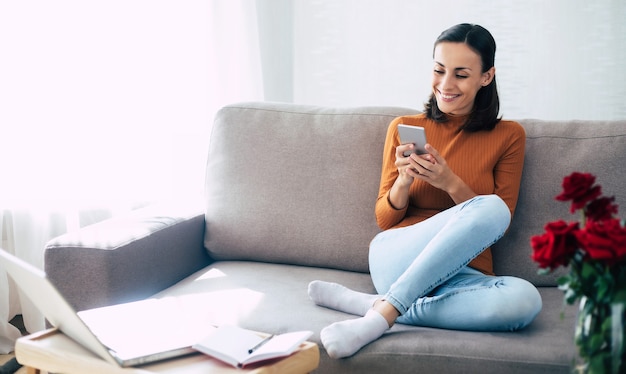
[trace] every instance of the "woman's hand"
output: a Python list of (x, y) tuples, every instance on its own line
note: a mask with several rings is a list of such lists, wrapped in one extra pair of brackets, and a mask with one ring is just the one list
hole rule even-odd
[(432, 156), (428, 154), (420, 155), (413, 153), (409, 156), (404, 156), (405, 152), (413, 151), (415, 145), (411, 144), (406, 144), (396, 147), (395, 157), (396, 157), (395, 165), (398, 171), (398, 175), (389, 193), (389, 201), (391, 205), (397, 209), (401, 209), (407, 206), (409, 198), (409, 193), (410, 187), (413, 182), (414, 178), (419, 177), (417, 170), (424, 167), (420, 165), (423, 163), (426, 165), (431, 163)]
[(412, 183), (416, 178), (448, 193), (452, 199), (457, 204), (476, 196), (475, 192), (459, 177), (449, 168), (445, 160), (434, 147), (427, 143), (425, 148), (428, 153), (419, 155), (412, 153), (408, 156), (404, 156), (404, 152), (413, 150), (414, 144), (406, 144), (396, 147), (396, 159), (395, 164), (399, 173), (398, 177), (390, 190), (389, 201), (396, 209), (401, 209), (408, 204), (410, 187)]
[(397, 167), (399, 175), (396, 182), (398, 185), (407, 187), (410, 186), (417, 174), (415, 173), (416, 161), (413, 157), (418, 155), (413, 153), (409, 156), (404, 156), (404, 153), (410, 151), (412, 152), (414, 148), (414, 144), (404, 144), (396, 147), (396, 151), (395, 156), (396, 157), (395, 166)]
[(413, 167), (407, 169), (407, 174), (424, 181), (435, 187), (448, 193), (455, 203), (459, 203), (467, 200), (477, 195), (464, 181), (449, 168), (445, 160), (434, 147), (427, 143), (425, 148), (429, 154), (419, 155), (411, 155), (410, 165)]
[(412, 154), (409, 158), (410, 167), (407, 171), (413, 178), (417, 178), (426, 182), (437, 188), (447, 192), (449, 189), (448, 187), (455, 183), (458, 178), (448, 166), (444, 158), (440, 155), (436, 149), (429, 144), (426, 144), (425, 148), (429, 153), (421, 155)]

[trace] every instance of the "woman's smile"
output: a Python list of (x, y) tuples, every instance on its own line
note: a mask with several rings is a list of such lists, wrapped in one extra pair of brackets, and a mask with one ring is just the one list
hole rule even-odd
[(443, 100), (446, 102), (452, 102), (452, 101), (462, 95), (458, 94), (450, 94), (442, 93), (441, 91), (437, 90), (437, 91), (441, 98)]

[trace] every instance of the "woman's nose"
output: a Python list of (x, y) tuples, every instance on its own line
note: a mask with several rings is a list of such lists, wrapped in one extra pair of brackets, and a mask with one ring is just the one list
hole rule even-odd
[(454, 84), (453, 81), (453, 77), (449, 74), (444, 74), (442, 78), (441, 79), (441, 86), (444, 90), (450, 88), (452, 88)]

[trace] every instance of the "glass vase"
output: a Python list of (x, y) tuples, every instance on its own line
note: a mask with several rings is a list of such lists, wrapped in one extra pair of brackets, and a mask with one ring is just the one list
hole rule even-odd
[(587, 374), (603, 374), (608, 373), (617, 374), (626, 372), (626, 362), (624, 320), (626, 316), (626, 303), (596, 303), (591, 299), (584, 296), (581, 298), (575, 334), (575, 342), (579, 352), (580, 364), (576, 366), (576, 372)]

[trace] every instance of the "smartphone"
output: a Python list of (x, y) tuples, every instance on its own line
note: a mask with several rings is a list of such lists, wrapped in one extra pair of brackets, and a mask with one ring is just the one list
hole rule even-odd
[(402, 124), (398, 124), (398, 130), (402, 144), (406, 144), (411, 143), (415, 146), (412, 152), (407, 150), (404, 154), (405, 157), (408, 157), (411, 153), (422, 154), (428, 153), (427, 152), (424, 147), (426, 143), (425, 128), (418, 126), (414, 126)]

